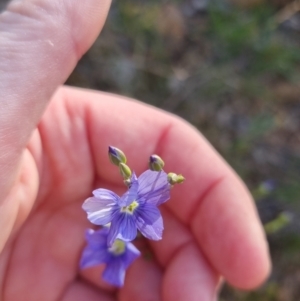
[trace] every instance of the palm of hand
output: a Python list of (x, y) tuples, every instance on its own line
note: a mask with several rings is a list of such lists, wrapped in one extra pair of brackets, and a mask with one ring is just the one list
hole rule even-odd
[[(159, 300), (162, 292), (162, 300), (182, 299), (197, 300), (200, 294), (204, 300), (213, 300), (219, 276), (217, 270), (221, 270), (236, 285), (241, 273), (238, 266), (233, 266), (233, 270), (227, 271), (235, 256), (240, 256), (238, 264), (248, 267), (248, 275), (243, 275), (240, 286), (252, 286), (261, 281), (267, 272), (266, 255), (257, 248), (257, 236), (254, 240), (250, 234), (259, 234), (259, 227), (251, 222), (255, 216), (252, 206), (246, 202), (239, 206), (233, 203), (242, 215), (242, 220), (229, 221), (233, 213), (225, 209), (231, 204), (219, 198), (225, 192), (222, 183), (228, 179), (235, 182), (238, 193), (245, 199), (245, 193), (240, 183), (229, 174), (228, 168), (204, 142), (183, 137), (191, 129), (175, 118), (149, 108), (111, 96), (68, 89), (64, 89), (57, 93), (32, 138), (23, 159), (20, 180), (9, 196), (10, 201), (18, 196), (19, 202), (14, 202), (18, 212), (15, 227), (19, 226), (25, 218), (30, 207), (34, 206), (28, 219), (6, 247), (1, 257), (3, 301), (19, 300), (30, 301), (41, 300), (48, 301), (61, 300), (65, 301), (88, 300)], [(78, 270), (78, 263), (84, 243), (84, 230), (90, 226), (81, 207), (83, 200), (90, 195), (93, 188), (104, 187), (121, 194), (124, 189), (117, 170), (108, 162), (106, 151), (109, 144), (121, 146), (128, 155), (129, 161), (138, 174), (145, 169), (148, 155), (157, 152), (162, 153), (170, 170), (176, 171), (177, 164), (188, 180), (186, 184), (172, 192), (172, 198), (162, 209), (165, 227), (163, 240), (149, 243), (156, 260), (149, 261), (141, 257), (129, 268), (124, 288), (117, 292), (100, 280), (100, 269)], [(191, 162), (182, 163), (199, 151), (200, 143), (202, 150), (202, 171)], [(231, 245), (233, 237), (238, 235), (246, 230), (250, 235)], [(185, 143), (187, 155), (177, 151), (176, 140)], [(245, 250), (253, 252), (248, 263), (241, 257)], [(39, 193), (35, 202), (35, 191), (38, 184), (37, 172), (39, 176)], [(213, 211), (222, 213), (223, 217), (216, 220)], [(204, 187), (194, 187), (199, 179)], [(203, 257), (202, 250), (209, 259), (210, 263)], [(257, 261), (253, 266), (252, 256)]]
[[(107, 146), (104, 140), (117, 138), (100, 136), (102, 141), (96, 136), (99, 129), (92, 128), (94, 124), (88, 122), (89, 114), (82, 102), (57, 100), (52, 103), (35, 133), (28, 147), (35, 160), (31, 160), (29, 153), (24, 159), (25, 172), (31, 171), (31, 175), (23, 175), (22, 179), (30, 178), (34, 169), (40, 170), (40, 188), (37, 201), (29, 218), (16, 237), (14, 241), (6, 251), (9, 257), (4, 276), (4, 300), (55, 300), (74, 300), (86, 297), (87, 292), (96, 296), (103, 295), (103, 291), (111, 291), (106, 285), (100, 281), (100, 270), (88, 271), (81, 274), (81, 278), (86, 278), (100, 287), (100, 292), (96, 291), (79, 279), (78, 264), (82, 248), (84, 244), (84, 230), (91, 226), (87, 221), (81, 206), (84, 199), (91, 194), (93, 187), (106, 186), (117, 192), (122, 190), (122, 182), (112, 166), (106, 165), (107, 157), (101, 156), (101, 162), (95, 162), (93, 155), (101, 151), (106, 151)], [(145, 288), (154, 295), (159, 293), (158, 281), (162, 273), (156, 262), (149, 263), (141, 259), (136, 264), (138, 268), (133, 267), (133, 273), (129, 274), (129, 279), (134, 285), (129, 287), (135, 287), (135, 280), (141, 281), (141, 275), (145, 280)], [(33, 177), (27, 184), (29, 188), (28, 195), (33, 196), (37, 180)], [(100, 173), (107, 169), (108, 179), (103, 176), (96, 176), (95, 164), (100, 168)], [(28, 199), (23, 204), (34, 203), (33, 199)], [(91, 145), (90, 137), (97, 144)], [(140, 271), (142, 267), (147, 268), (145, 272)], [(93, 132), (89, 134), (89, 124)], [(95, 137), (90, 136), (94, 131)]]

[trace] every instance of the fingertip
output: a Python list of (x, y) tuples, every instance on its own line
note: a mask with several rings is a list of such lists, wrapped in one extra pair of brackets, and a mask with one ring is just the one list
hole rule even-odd
[(106, 19), (110, 4), (110, 0), (90, 0), (80, 1), (58, 0), (26, 0), (22, 1), (11, 1), (5, 10), (0, 14), (0, 55), (1, 59), (0, 70), (1, 95), (5, 98), (5, 105), (2, 105), (0, 113), (0, 138), (4, 137), (0, 145), (0, 164), (2, 172), (0, 176), (0, 198), (6, 197), (13, 184), (13, 180), (16, 176), (19, 160), (32, 132), (37, 125), (51, 96), (60, 84), (64, 83), (85, 51), (89, 48), (99, 33)]
[(99, 34), (100, 29), (102, 29), (106, 20), (111, 3), (111, 0), (104, 0), (100, 1), (94, 0), (85, 1), (79, 1), (75, 6), (73, 2), (66, 2), (66, 9), (69, 19), (69, 28), (70, 34), (74, 42), (74, 49), (77, 54), (78, 60), (86, 52), (93, 43)]
[(268, 245), (259, 219), (251, 198), (244, 186), (238, 178), (232, 176), (225, 178), (209, 191), (201, 202), (192, 219), (192, 230), (199, 244), (214, 267), (231, 285), (241, 289), (254, 289), (263, 283), (270, 273), (271, 267)]
[[(255, 289), (261, 286), (268, 278), (271, 272), (271, 262), (269, 254), (268, 249), (263, 246), (259, 247), (254, 245), (250, 246), (248, 251), (246, 251), (249, 256), (245, 255), (238, 260), (236, 260), (234, 271), (234, 273), (231, 273), (226, 276), (224, 275), (228, 283), (233, 286), (239, 289), (246, 290), (250, 290)], [(239, 250), (239, 252), (245, 252), (245, 246), (243, 250)]]

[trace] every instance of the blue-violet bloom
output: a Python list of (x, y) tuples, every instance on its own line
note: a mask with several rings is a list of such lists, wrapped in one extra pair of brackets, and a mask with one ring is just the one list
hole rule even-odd
[(107, 227), (102, 228), (102, 229), (95, 231), (89, 228), (86, 233), (86, 239), (88, 243), (82, 254), (80, 265), (81, 269), (95, 266), (101, 264), (107, 264), (103, 272), (102, 277), (105, 281), (115, 286), (120, 287), (124, 285), (125, 274), (126, 270), (135, 259), (140, 256), (140, 252), (133, 244), (129, 242), (125, 242), (117, 239), (111, 247), (107, 247), (107, 237), (109, 231)]
[(83, 204), (82, 208), (87, 212), (88, 218), (93, 224), (100, 225), (104, 225), (111, 223), (107, 239), (108, 246), (111, 246), (116, 239), (120, 239), (126, 241), (132, 241), (137, 236), (137, 229), (147, 238), (153, 240), (159, 240), (162, 238), (163, 226), (163, 220), (157, 206), (169, 200), (170, 196), (170, 185), (167, 179), (167, 174), (163, 171), (158, 172), (147, 170), (137, 179), (136, 175), (132, 173), (130, 189), (121, 197), (109, 190), (105, 189), (98, 189), (92, 192), (94, 196), (87, 199)]

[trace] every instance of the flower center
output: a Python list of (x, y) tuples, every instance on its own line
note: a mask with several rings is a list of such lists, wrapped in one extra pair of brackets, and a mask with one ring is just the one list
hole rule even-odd
[(121, 210), (121, 212), (125, 212), (131, 214), (133, 214), (134, 210), (139, 206), (139, 203), (137, 201), (133, 201), (130, 205), (122, 207)]
[(116, 239), (113, 244), (108, 250), (115, 255), (120, 255), (124, 253), (125, 251), (126, 246), (124, 241), (117, 239)]

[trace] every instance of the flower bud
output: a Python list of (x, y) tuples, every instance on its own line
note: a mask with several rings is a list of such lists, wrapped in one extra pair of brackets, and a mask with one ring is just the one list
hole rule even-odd
[(119, 169), (121, 174), (124, 179), (128, 179), (130, 178), (132, 173), (131, 172), (130, 168), (126, 164), (122, 163), (119, 164)]
[(178, 176), (177, 174), (177, 179), (176, 183), (179, 184), (183, 183), (185, 180), (185, 179), (180, 173)]
[(117, 165), (117, 166), (121, 163), (126, 163), (126, 157), (124, 153), (119, 149), (115, 147), (111, 146), (109, 146), (109, 150), (108, 152), (109, 158), (112, 164)]
[(129, 189), (130, 187), (132, 183), (131, 184), (131, 179), (127, 178), (129, 179), (125, 179), (124, 182), (124, 183)]
[(168, 181), (171, 185), (179, 184), (183, 182), (186, 179), (180, 174), (178, 175), (174, 173), (169, 173), (167, 177)]
[(149, 159), (149, 169), (153, 171), (159, 171), (163, 170), (164, 165), (164, 161), (157, 155), (151, 155)]

